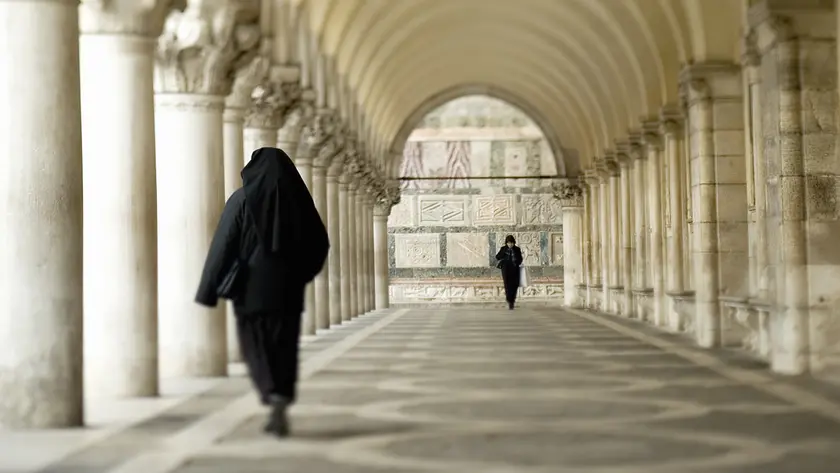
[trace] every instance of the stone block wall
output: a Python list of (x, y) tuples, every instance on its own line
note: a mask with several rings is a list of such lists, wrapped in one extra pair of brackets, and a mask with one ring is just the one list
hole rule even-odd
[(401, 202), (392, 209), (389, 219), (390, 295), (393, 303), (504, 302), (504, 292), (495, 256), (508, 234), (515, 235), (534, 284), (519, 291), (523, 300), (563, 303), (563, 236), (561, 203), (552, 196), (551, 185), (557, 180), (547, 177), (556, 174), (554, 158), (539, 130), (522, 114), (511, 108), (498, 106), (493, 99), (469, 97), (451, 102), (427, 117), (422, 128), (415, 130), (405, 148), (401, 176), (429, 179), (404, 181)]

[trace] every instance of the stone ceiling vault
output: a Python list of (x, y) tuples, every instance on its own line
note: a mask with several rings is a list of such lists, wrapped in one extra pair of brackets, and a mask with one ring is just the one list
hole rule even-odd
[[(583, 167), (638, 125), (643, 117), (656, 116), (664, 105), (678, 103), (678, 70), (687, 62), (736, 59), (744, 0), (292, 0), (319, 52), (330, 60), (358, 107), (372, 152), (380, 156), (397, 156), (411, 130), (424, 114), (443, 101), (481, 89), (526, 111), (542, 127), (559, 157), (563, 148), (576, 150)], [(396, 169), (395, 163), (387, 163), (388, 169)]]

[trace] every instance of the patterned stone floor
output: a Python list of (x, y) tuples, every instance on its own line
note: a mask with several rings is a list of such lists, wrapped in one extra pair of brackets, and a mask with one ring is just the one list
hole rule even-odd
[[(678, 338), (658, 335), (638, 325), (596, 315), (543, 308), (514, 310), (454, 308), (441, 310), (401, 309), (363, 317), (350, 328), (330, 332), (305, 346), (299, 403), (293, 410), (293, 437), (282, 442), (262, 435), (263, 414), (243, 378), (232, 378), (158, 416), (118, 432), (41, 470), (56, 473), (163, 473), (269, 473), (547, 472), (556, 473), (834, 473), (840, 468), (840, 398), (834, 390), (818, 390), (806, 380), (772, 378), (763, 368), (695, 349)], [(0, 473), (13, 473), (4, 467), (0, 456)]]

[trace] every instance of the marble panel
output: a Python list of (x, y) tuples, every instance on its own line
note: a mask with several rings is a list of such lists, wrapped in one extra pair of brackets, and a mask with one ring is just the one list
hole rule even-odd
[(475, 196), (473, 202), (474, 215), (473, 222), (476, 225), (514, 225), (516, 222), (516, 214), (514, 204), (514, 200), (515, 196), (510, 194), (503, 194), (499, 195), (489, 195)]
[(488, 238), (486, 233), (447, 233), (446, 238), (446, 255), (447, 267), (484, 267), (488, 266), (487, 250), (488, 244)]
[(458, 196), (420, 195), (417, 200), (418, 224), (422, 226), (429, 225), (438, 225), (449, 226), (456, 225), (461, 226), (469, 224), (467, 218), (467, 207), (468, 197)]
[(550, 259), (549, 264), (554, 265), (563, 265), (564, 254), (563, 245), (563, 233), (553, 233), (555, 232), (549, 234), (550, 249)]
[(471, 176), (491, 176), (491, 169), (492, 141), (476, 141), (471, 141)]
[(412, 195), (405, 195), (401, 197), (400, 202), (392, 208), (389, 216), (388, 223), (388, 227), (409, 227), (415, 225), (416, 196)]
[(441, 254), (440, 249), (440, 234), (395, 234), (395, 266), (398, 268), (435, 268), (440, 267)]

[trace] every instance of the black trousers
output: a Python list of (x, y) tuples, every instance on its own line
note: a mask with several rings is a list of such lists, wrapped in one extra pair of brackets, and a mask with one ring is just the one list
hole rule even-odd
[(504, 265), (501, 270), (505, 289), (506, 299), (509, 304), (513, 304), (515, 302), (520, 282), (520, 268), (509, 265)]
[(287, 399), (291, 404), (295, 399), (299, 360), (299, 341), (301, 326), (301, 315), (285, 317), (281, 314), (270, 313), (241, 314), (237, 313), (237, 329), (241, 352), (249, 371), (252, 381), (260, 396), (262, 403), (268, 405), (271, 397), (279, 395)]

